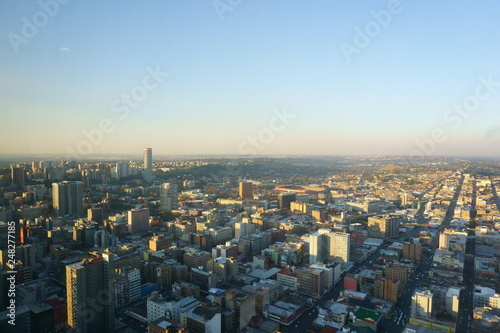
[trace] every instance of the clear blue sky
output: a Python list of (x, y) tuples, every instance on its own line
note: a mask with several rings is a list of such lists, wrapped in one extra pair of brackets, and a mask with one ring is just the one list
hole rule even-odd
[[(376, 23), (372, 13), (387, 9), (391, 1), (318, 1), (222, 0), (218, 3), (235, 6), (219, 15), (212, 1), (117, 1), (68, 1), (48, 16), (36, 1), (3, 0), (0, 4), (0, 153), (63, 153), (85, 147), (93, 153), (141, 153), (143, 147), (152, 147), (157, 154), (238, 154), (254, 145), (247, 137), (262, 135), (257, 141), (259, 154), (409, 154), (418, 149), (441, 155), (500, 155), (500, 85), (487, 90), (477, 78), (490, 76), (500, 83), (500, 3), (496, 1), (400, 1), (386, 26)], [(149, 70), (157, 68), (170, 74), (124, 117), (113, 111), (113, 102), (141, 85)], [(467, 119), (456, 113), (445, 115), (448, 109), (475, 95), (476, 89), (487, 93)], [(296, 117), (269, 138), (269, 128), (276, 111), (285, 109)], [(102, 119), (108, 119), (113, 129), (88, 145), (82, 131), (97, 130)], [(414, 140), (429, 140), (435, 128), (443, 129), (447, 138), (420, 149)], [(356, 44), (356, 28), (363, 30), (374, 28), (368, 45)], [(341, 45), (357, 46), (357, 53), (346, 59)], [(29, 31), (23, 18), (40, 26), (36, 32)]]

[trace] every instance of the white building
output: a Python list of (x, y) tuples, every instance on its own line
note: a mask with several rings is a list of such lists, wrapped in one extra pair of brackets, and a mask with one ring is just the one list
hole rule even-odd
[(335, 232), (330, 235), (330, 257), (334, 258), (336, 262), (344, 263), (344, 264), (350, 261), (350, 234), (346, 233), (339, 232)]
[(456, 319), (458, 315), (459, 307), (459, 303), (460, 289), (450, 287), (446, 295), (446, 312), (454, 318)]
[(415, 291), (412, 297), (412, 317), (431, 318), (432, 312), (433, 295), (431, 291), (427, 290), (423, 291)]
[(134, 269), (130, 271), (129, 271), (127, 275), (128, 275), (129, 295), (129, 301), (130, 303), (140, 299), (141, 295), (141, 279), (140, 270), (138, 269)]
[(221, 313), (218, 313), (217, 310), (208, 308), (202, 306), (198, 306), (187, 311), (182, 313), (181, 318), (181, 324), (187, 327), (189, 331), (196, 331), (208, 333), (218, 333), (222, 332), (221, 317)]
[(487, 287), (475, 286), (474, 291), (473, 297), (473, 301), (474, 307), (489, 307), (493, 308), (500, 309), (500, 294), (495, 294), (495, 290)]

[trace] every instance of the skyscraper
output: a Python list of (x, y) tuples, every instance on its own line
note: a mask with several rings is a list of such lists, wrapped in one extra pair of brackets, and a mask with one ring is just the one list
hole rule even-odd
[(239, 194), (240, 198), (245, 199), (253, 199), (253, 184), (250, 182), (240, 182), (239, 185)]
[(341, 263), (347, 263), (350, 259), (350, 233), (333, 232), (328, 229), (319, 229), (318, 231), (310, 234), (309, 237), (309, 264), (322, 263), (326, 263), (332, 260)]
[(143, 175), (146, 181), (150, 181), (153, 179), (152, 160), (153, 162), (152, 155), (152, 148), (144, 148), (144, 166)]
[(178, 188), (177, 184), (169, 183), (163, 183), (160, 187), (160, 209), (169, 212), (173, 210), (178, 209), (178, 201), (177, 196), (178, 192)]
[(18, 164), (13, 164), (10, 166), (11, 170), (11, 178), (12, 184), (20, 184), (25, 183), (26, 180), (25, 171), (24, 167)]
[(280, 193), (278, 196), (279, 207), (282, 209), (289, 210), (290, 210), (291, 202), (295, 201), (296, 199), (296, 194), (294, 193)]
[(114, 301), (113, 278), (114, 267), (112, 254), (105, 253), (102, 257), (94, 258), (71, 264), (66, 266), (66, 275), (67, 307), (68, 325), (77, 332), (85, 333), (90, 332), (114, 332)]
[(328, 259), (330, 248), (330, 242), (329, 244), (330, 239), (327, 234), (329, 231), (326, 229), (319, 229), (318, 231), (310, 234), (309, 237), (309, 263), (311, 264), (320, 263), (324, 263)]
[(149, 230), (149, 208), (139, 208), (137, 209), (133, 209), (128, 211), (128, 224), (129, 230), (132, 234), (144, 232)]
[(344, 263), (344, 264), (350, 261), (350, 234), (346, 233), (338, 232), (334, 232), (330, 234), (330, 257), (334, 258), (336, 262)]
[(83, 207), (83, 183), (79, 181), (66, 181), (58, 183), (52, 183), (52, 198), (55, 216), (72, 215), (83, 215), (84, 212)]

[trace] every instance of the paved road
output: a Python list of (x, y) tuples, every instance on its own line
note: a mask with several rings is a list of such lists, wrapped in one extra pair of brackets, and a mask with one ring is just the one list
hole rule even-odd
[[(465, 333), (470, 331), (469, 326), (472, 323), (473, 309), (474, 273), (475, 238), (468, 237), (466, 245), (466, 255), (464, 265), (464, 282), (465, 286), (460, 295), (459, 304), (459, 308), (457, 326), (457, 333)], [(474, 235), (474, 231), (470, 229), (475, 229), (475, 221), (477, 213), (476, 206), (476, 183), (474, 180), (473, 187), (473, 196), (471, 204), (471, 217), (469, 226), (469, 236)]]
[[(430, 247), (430, 251), (431, 255), (424, 253), (423, 260), (421, 264), (410, 279), (405, 292), (396, 304), (395, 314), (392, 319), (385, 322), (383, 329), (388, 332), (402, 332), (403, 328), (411, 314), (411, 298), (417, 286), (421, 283), (429, 280), (427, 273), (431, 267), (432, 263), (432, 257), (438, 246), (439, 232), (438, 232)], [(462, 177), (460, 182), (455, 192), (440, 229), (443, 230), (443, 228), (449, 225), (453, 217), (457, 201), (461, 191), (464, 178)], [(407, 319), (400, 325), (394, 324), (394, 318), (399, 319), (402, 313), (403, 318)], [(424, 213), (419, 211), (417, 218), (420, 221), (425, 221), (422, 215)], [(415, 227), (414, 231), (415, 235), (411, 232), (410, 232), (409, 236), (416, 236), (420, 230)]]

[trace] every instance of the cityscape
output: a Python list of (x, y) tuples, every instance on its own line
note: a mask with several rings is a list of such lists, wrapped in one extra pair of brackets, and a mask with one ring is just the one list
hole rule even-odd
[(203, 158), (168, 161), (155, 160), (153, 147), (143, 149), (143, 159), (132, 161), (39, 161), (15, 163), (4, 162), (0, 169), (1, 198), (0, 227), (2, 331), (29, 332), (414, 332), (494, 332), (500, 329), (500, 307), (498, 249), (500, 242), (500, 161), (435, 157), (422, 159), (410, 166), (402, 157), (386, 156), (344, 157), (272, 157), (249, 159)]
[(300, 1), (240, 0), (182, 1), (92, 0), (0, 1), (0, 309), (0, 333), (485, 333), (500, 332), (500, 131), (499, 1), (487, 0), (478, 3), (447, 0)]

